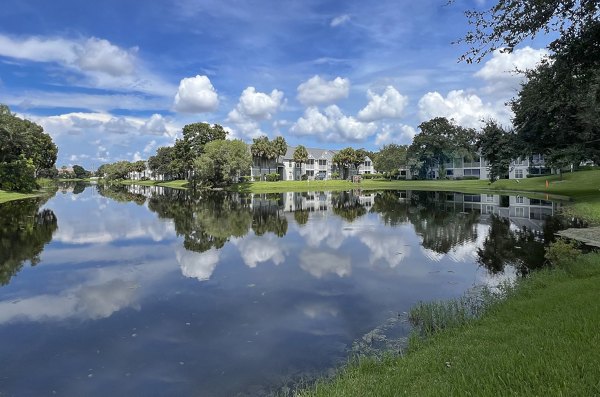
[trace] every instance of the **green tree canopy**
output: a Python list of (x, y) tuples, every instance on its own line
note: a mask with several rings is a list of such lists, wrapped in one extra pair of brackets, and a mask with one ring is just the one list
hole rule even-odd
[(481, 152), (482, 157), (488, 162), (489, 176), (489, 180), (492, 182), (499, 178), (503, 178), (508, 176), (511, 161), (519, 155), (519, 147), (517, 135), (512, 131), (508, 131), (503, 128), (494, 120), (488, 120), (481, 132), (478, 136), (478, 140), (477, 144)]
[(438, 169), (440, 176), (442, 176), (445, 163), (457, 157), (461, 157), (471, 158), (475, 155), (476, 149), (476, 134), (475, 130), (462, 127), (443, 117), (438, 117), (419, 124), (420, 131), (415, 137), (408, 150), (408, 156), (413, 159), (413, 168), (417, 169), (423, 179), (430, 170)]
[(84, 169), (85, 168), (79, 165), (73, 165), (73, 171), (75, 178), (83, 179), (89, 177), (90, 173), (90, 172)]
[(239, 176), (244, 174), (251, 166), (252, 160), (246, 144), (240, 140), (216, 140), (206, 144), (204, 150), (204, 154), (195, 161), (194, 165), (195, 177), (199, 183), (217, 186), (227, 185), (237, 180)]
[(544, 153), (550, 157), (560, 158), (569, 152), (568, 148), (573, 145), (577, 146), (581, 149), (573, 154), (581, 153), (585, 157), (600, 163), (600, 96), (600, 23), (596, 22), (589, 25), (578, 37), (560, 40), (551, 59), (541, 63), (536, 69), (527, 73), (528, 80), (524, 83), (518, 96), (512, 103), (512, 108), (515, 115), (513, 122), (518, 134), (532, 152)]
[[(28, 191), (36, 187), (30, 183), (42, 170), (54, 169), (58, 151), (50, 136), (44, 132), (42, 127), (28, 120), (19, 118), (12, 114), (7, 106), (0, 104), (0, 186), (6, 189)], [(6, 183), (6, 177), (10, 177), (11, 181)]]
[(362, 151), (360, 155), (357, 156), (357, 151), (350, 147), (347, 147), (337, 152), (333, 157), (332, 161), (336, 164), (341, 171), (341, 176), (343, 180), (349, 177), (350, 167), (354, 165), (359, 164), (364, 161), (364, 157), (362, 157), (362, 161), (358, 161), (360, 156), (366, 155), (366, 152)]
[(379, 172), (383, 172), (391, 176), (393, 173), (398, 171), (402, 167), (407, 165), (407, 155), (408, 145), (389, 144), (383, 146), (380, 150), (374, 157), (374, 167)]
[(306, 148), (302, 145), (298, 145), (295, 149), (293, 155), (293, 159), (295, 163), (300, 164), (306, 163), (308, 160), (308, 152)]

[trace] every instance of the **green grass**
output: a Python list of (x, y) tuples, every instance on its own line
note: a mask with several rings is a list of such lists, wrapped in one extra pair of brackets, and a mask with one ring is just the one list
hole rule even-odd
[(357, 360), (344, 368), (332, 379), (320, 381), (314, 386), (298, 393), (302, 396), (389, 396), (409, 395), (430, 396), (487, 396), (510, 395), (534, 396), (549, 395), (572, 395), (591, 396), (600, 394), (600, 334), (598, 330), (600, 322), (600, 254), (587, 254), (578, 258), (577, 263), (569, 262), (563, 268), (540, 271), (521, 281), (506, 299), (488, 309), (480, 319), (469, 321), (464, 325), (447, 329), (412, 345), (412, 349), (404, 357), (388, 355), (382, 359), (369, 358)]
[(0, 191), (0, 204), (5, 202), (35, 197), (41, 196), (39, 195), (43, 194), (39, 192), (27, 193), (9, 192), (1, 190)]
[[(568, 212), (595, 224), (600, 224), (600, 170), (589, 170), (563, 174), (563, 180), (558, 176), (539, 177), (516, 180), (501, 180), (491, 183), (485, 180), (471, 180), (461, 181), (447, 180), (399, 181), (377, 180), (364, 180), (360, 183), (355, 183), (339, 180), (309, 181), (250, 182), (233, 185), (230, 190), (239, 192), (256, 193), (271, 193), (357, 189), (368, 190), (424, 190), (453, 191), (466, 193), (503, 192), (517, 192), (524, 193), (529, 196), (554, 198), (559, 197), (568, 198), (574, 200), (567, 208)], [(545, 188), (547, 179), (549, 186)]]

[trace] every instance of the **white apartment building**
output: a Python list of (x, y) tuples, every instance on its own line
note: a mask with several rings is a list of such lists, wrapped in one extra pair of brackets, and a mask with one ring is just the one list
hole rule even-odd
[[(442, 177), (449, 179), (475, 178), (485, 180), (489, 178), (489, 171), (488, 164), (482, 156), (478, 156), (473, 159), (461, 158), (456, 158), (444, 164), (443, 171), (446, 174)], [(520, 179), (527, 178), (528, 175), (543, 175), (552, 172), (546, 167), (543, 155), (536, 154), (526, 158), (518, 158), (512, 161), (509, 167), (509, 179)], [(400, 168), (400, 178), (412, 179), (415, 174), (408, 168)], [(435, 168), (428, 171), (427, 175), (427, 179), (440, 179), (439, 169)]]
[[(308, 161), (305, 163), (296, 163), (293, 158), (296, 147), (288, 146), (286, 154), (278, 158), (277, 161), (273, 160), (269, 162), (254, 158), (251, 170), (251, 175), (254, 180), (264, 179), (265, 175), (275, 172), (279, 174), (281, 180), (302, 180), (302, 175), (306, 174), (309, 179), (332, 179), (333, 173), (340, 172), (336, 164), (333, 163), (333, 156), (338, 152), (334, 150), (311, 148), (307, 148), (308, 156)], [(372, 161), (368, 156), (357, 170), (351, 168), (350, 175), (361, 174), (371, 174), (375, 172)]]

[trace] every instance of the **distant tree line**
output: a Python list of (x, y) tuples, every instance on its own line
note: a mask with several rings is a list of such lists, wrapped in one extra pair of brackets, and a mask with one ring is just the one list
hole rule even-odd
[(222, 186), (238, 180), (250, 168), (252, 160), (248, 147), (242, 140), (227, 140), (227, 131), (217, 124), (212, 125), (205, 123), (193, 123), (183, 127), (183, 137), (176, 140), (173, 146), (159, 147), (154, 155), (149, 158), (147, 163), (143, 161), (130, 162), (122, 161), (102, 165), (98, 170), (98, 175), (108, 180), (118, 180), (127, 179), (133, 172), (137, 178), (142, 180), (160, 176), (165, 180), (186, 179), (195, 185)]

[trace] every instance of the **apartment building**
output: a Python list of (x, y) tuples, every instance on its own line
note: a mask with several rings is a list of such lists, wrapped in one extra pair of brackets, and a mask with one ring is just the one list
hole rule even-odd
[[(314, 148), (307, 148), (308, 156), (307, 162), (303, 163), (295, 163), (293, 155), (296, 147), (288, 146), (286, 154), (275, 160), (254, 159), (251, 171), (251, 175), (254, 180), (264, 179), (265, 175), (275, 172), (279, 174), (281, 180), (302, 180), (302, 175), (306, 174), (309, 179), (332, 179), (333, 174), (341, 172), (333, 161), (333, 157), (337, 152), (337, 150), (322, 149)], [(349, 175), (362, 174), (371, 174), (375, 172), (372, 161), (368, 156), (363, 163), (356, 169), (352, 168)]]
[[(456, 158), (443, 164), (443, 169), (444, 175), (440, 176), (438, 167), (430, 169), (426, 175), (427, 179), (440, 179), (440, 177), (451, 179), (475, 178), (485, 180), (489, 178), (489, 165), (485, 159), (481, 155), (472, 159), (464, 158)], [(518, 158), (512, 161), (509, 167), (509, 179), (520, 179), (527, 178), (528, 175), (544, 175), (552, 172), (545, 164), (543, 155), (535, 154), (528, 157)], [(403, 179), (412, 179), (415, 174), (407, 167), (400, 169), (400, 177)]]

